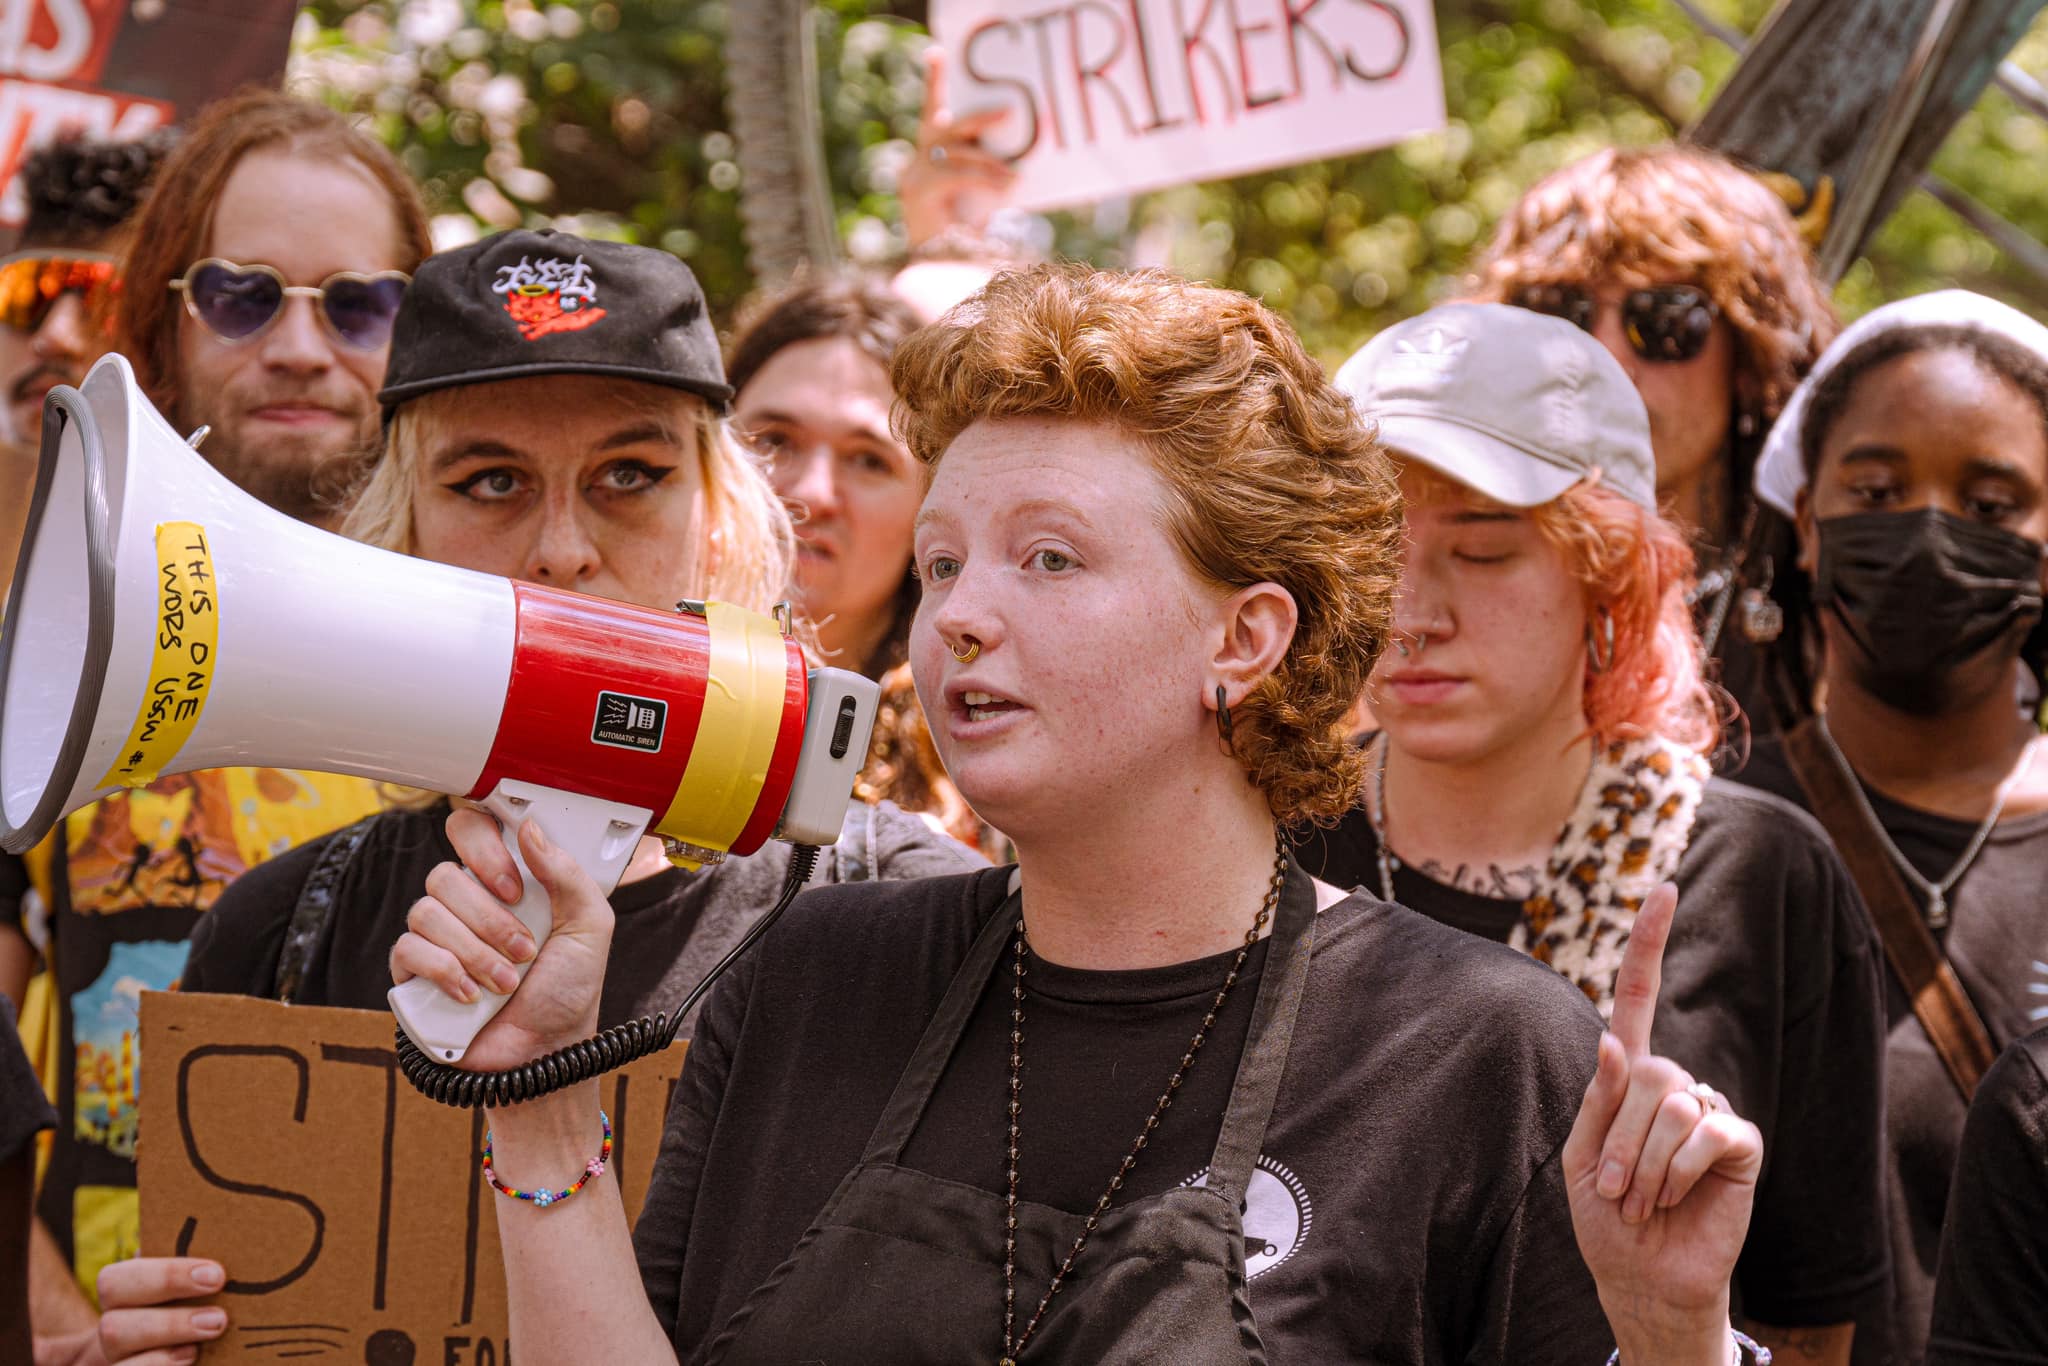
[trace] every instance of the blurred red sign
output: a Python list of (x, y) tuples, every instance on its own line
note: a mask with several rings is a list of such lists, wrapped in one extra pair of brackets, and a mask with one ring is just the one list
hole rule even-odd
[(19, 227), (25, 208), (15, 177), (22, 159), (32, 149), (67, 132), (124, 140), (191, 116), (200, 106), (247, 83), (276, 84), (284, 70), (298, 0), (0, 0), (0, 182), (0, 226)]

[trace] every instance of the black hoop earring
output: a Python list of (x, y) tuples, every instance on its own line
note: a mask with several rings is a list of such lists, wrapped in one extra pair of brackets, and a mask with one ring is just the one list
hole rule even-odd
[(1227, 751), (1234, 755), (1233, 724), (1230, 710), (1226, 700), (1226, 690), (1224, 685), (1218, 684), (1216, 688), (1217, 714), (1216, 722), (1220, 737)]

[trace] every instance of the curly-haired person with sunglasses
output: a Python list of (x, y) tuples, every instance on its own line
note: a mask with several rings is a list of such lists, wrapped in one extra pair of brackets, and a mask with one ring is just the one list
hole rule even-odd
[(121, 343), (144, 390), (180, 431), (211, 428), (200, 452), (241, 487), (284, 513), (327, 526), (337, 521), (357, 456), (375, 443), (391, 328), (407, 277), (432, 247), (419, 193), (392, 155), (328, 109), (273, 91), (249, 90), (204, 110), (159, 177), (159, 187), (142, 210), (126, 261), (119, 317)]
[[(1734, 163), (1703, 148), (1665, 146), (1606, 149), (1553, 173), (1533, 186), (1501, 222), (1476, 267), (1475, 299), (1519, 305), (1566, 318), (1601, 340), (1633, 381), (1649, 413), (1659, 506), (1693, 532), (1701, 573), (1694, 603), (1705, 649), (1721, 663), (1719, 681), (1753, 715), (1755, 657), (1742, 621), (1735, 565), (1749, 508), (1749, 479), (1763, 436), (1839, 325), (1796, 225), (1779, 196)], [(1744, 751), (1738, 742), (1728, 771), (1737, 774)]]

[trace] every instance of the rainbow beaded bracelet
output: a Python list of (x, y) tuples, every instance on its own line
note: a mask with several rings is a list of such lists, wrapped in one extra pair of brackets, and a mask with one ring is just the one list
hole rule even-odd
[(482, 1171), (492, 1188), (503, 1196), (531, 1203), (541, 1209), (575, 1195), (594, 1178), (603, 1174), (613, 1153), (613, 1128), (607, 1114), (600, 1109), (603, 1136), (600, 1154), (586, 1163), (583, 1175), (571, 1185), (558, 1191), (542, 1189), (527, 1191), (507, 1186), (499, 1180), (494, 1168), (491, 1131), (486, 1131), (482, 1148)]

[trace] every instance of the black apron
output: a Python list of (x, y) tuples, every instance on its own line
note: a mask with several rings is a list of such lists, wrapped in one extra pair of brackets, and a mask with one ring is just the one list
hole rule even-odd
[[(1019, 900), (1013, 895), (983, 928), (890, 1096), (859, 1165), (848, 1174), (788, 1258), (743, 1304), (708, 1349), (704, 1366), (994, 1365), (1002, 1356), (1004, 1197), (909, 1169), (899, 1161), (971, 1017), (1012, 942)], [(1242, 1206), (1283, 1074), (1305, 983), (1316, 923), (1314, 883), (1290, 862), (1243, 1051), (1206, 1182), (1109, 1208), (1018, 1358), (1021, 1363), (1172, 1363), (1177, 1366), (1263, 1366), (1267, 1359), (1248, 1303)], [(1086, 1218), (1019, 1200), (1016, 1255), (1017, 1328), (1026, 1324)], [(1105, 1174), (1122, 1154), (1103, 1154)]]

